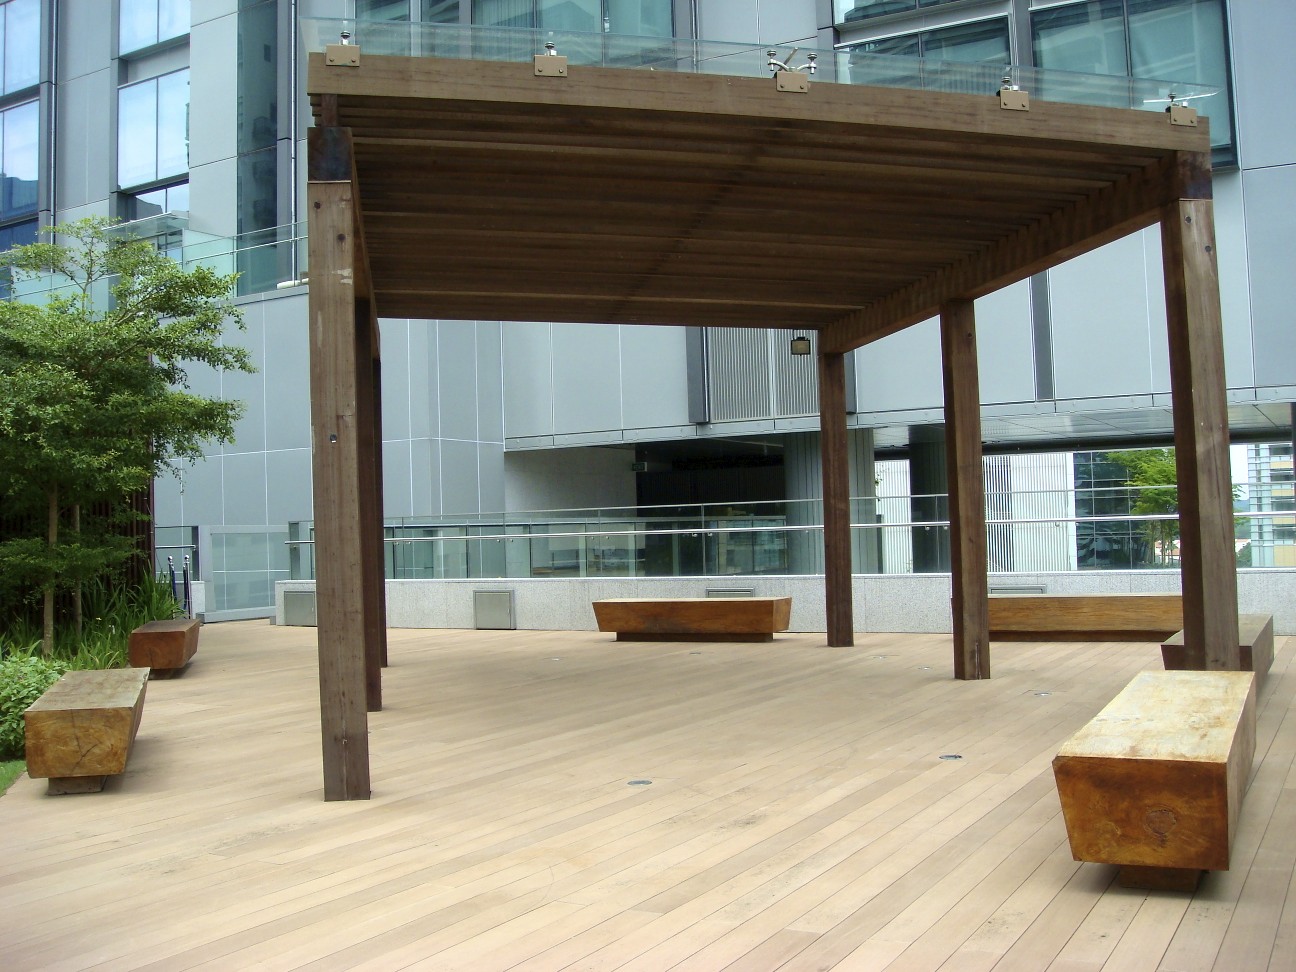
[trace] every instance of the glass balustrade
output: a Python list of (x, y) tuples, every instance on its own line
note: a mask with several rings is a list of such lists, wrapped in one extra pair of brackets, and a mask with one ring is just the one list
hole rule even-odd
[[(386, 574), (391, 579), (748, 576), (822, 573), (822, 509), (818, 501), (778, 502), (619, 509), (560, 510), (489, 516), (388, 519), (384, 525)], [(1131, 487), (987, 494), (987, 508), (1026, 510), (1028, 514), (987, 517), (987, 548), (990, 571), (1028, 573), (1093, 570), (1177, 569), (1179, 565), (1177, 513), (1134, 513), (1141, 491)], [(939, 553), (950, 544), (947, 496), (870, 496), (852, 500), (852, 553), (855, 573), (903, 574), (949, 570)], [(1240, 486), (1234, 527), (1239, 567), (1296, 566), (1296, 512), (1291, 509), (1290, 486)], [(313, 523), (291, 523), (287, 542), (291, 579), (314, 578)]]
[(1138, 79), (996, 64), (950, 61), (893, 54), (873, 54), (857, 49), (816, 49), (806, 46), (750, 44), (606, 33), (318, 18), (301, 18), (300, 37), (306, 52), (321, 52), (347, 35), (347, 41), (369, 54), (522, 62), (545, 52), (548, 43), (572, 65), (746, 77), (771, 77), (770, 54), (782, 65), (807, 72), (813, 60), (813, 83), (834, 83), (992, 95), (1007, 81), (1041, 99), (1076, 104), (1164, 111), (1170, 97), (1185, 99), (1202, 113), (1227, 115), (1227, 103), (1221, 87), (1171, 79)]

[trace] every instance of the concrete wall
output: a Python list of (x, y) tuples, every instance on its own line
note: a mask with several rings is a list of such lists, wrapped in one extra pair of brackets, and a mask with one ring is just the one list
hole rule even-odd
[[(432, 628), (474, 628), (472, 594), (475, 590), (511, 590), (515, 592), (515, 620), (519, 629), (550, 630), (595, 630), (592, 600), (622, 597), (701, 597), (710, 588), (750, 588), (756, 596), (790, 596), (793, 600), (791, 631), (825, 631), (823, 577), (818, 575), (766, 577), (518, 579), (387, 581), (387, 619), (391, 627)], [(949, 574), (854, 576), (854, 629), (861, 632), (951, 632)], [(1086, 572), (990, 575), (990, 586), (1039, 587), (1052, 594), (1155, 593), (1179, 592), (1179, 574), (1173, 571), (1090, 571)], [(1276, 635), (1296, 635), (1296, 570), (1249, 570), (1238, 572), (1239, 612), (1273, 614)], [(314, 581), (286, 581), (276, 584), (276, 623), (283, 623), (283, 592), (314, 590)]]

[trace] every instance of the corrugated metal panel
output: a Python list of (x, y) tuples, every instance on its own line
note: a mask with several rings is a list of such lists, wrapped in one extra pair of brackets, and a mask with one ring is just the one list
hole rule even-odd
[(1012, 525), (1014, 544), (1014, 571), (1067, 571), (1076, 569), (1074, 485), (1073, 467), (1069, 453), (1012, 456), (1010, 461), (1009, 516), (1018, 521), (1044, 521), (1040, 522), (1017, 522)]
[(714, 421), (739, 420), (814, 415), (818, 415), (816, 336), (811, 331), (812, 354), (793, 357), (789, 348), (791, 338), (803, 332), (781, 329), (708, 328), (705, 342), (710, 401), (710, 419)]
[(817, 332), (811, 331), (805, 333), (811, 340), (811, 355), (795, 356), (790, 353), (790, 340), (803, 332), (788, 330), (770, 330), (768, 334), (770, 345), (770, 359), (772, 363), (774, 396), (774, 414), (779, 417), (811, 415), (818, 415), (817, 362)]
[(991, 456), (983, 458), (986, 512), (987, 526), (987, 557), (988, 569), (993, 572), (1014, 571), (1014, 537), (1012, 524), (992, 522), (1009, 519), (1012, 511), (1012, 479), (1008, 456)]
[[(875, 463), (875, 475), (878, 481), (877, 491), (878, 497), (877, 509), (883, 524), (905, 524), (911, 519), (909, 463), (904, 459), (894, 460), (880, 460)], [(913, 563), (912, 532), (908, 526), (884, 527), (882, 541), (882, 572), (890, 574), (902, 574), (911, 572)]]
[(725, 328), (709, 328), (707, 338), (708, 372), (710, 389), (712, 421), (740, 420), (769, 417), (771, 413), (770, 350), (768, 332), (763, 329)]

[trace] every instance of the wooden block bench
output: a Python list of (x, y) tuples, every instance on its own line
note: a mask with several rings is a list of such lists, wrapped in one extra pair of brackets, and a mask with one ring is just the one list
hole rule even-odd
[(149, 671), (141, 668), (67, 672), (24, 713), (27, 774), (33, 778), (48, 778), (48, 793), (57, 794), (101, 791), (108, 776), (123, 773), (140, 723)]
[(1114, 641), (1160, 641), (1183, 627), (1182, 596), (1178, 594), (1140, 594), (1082, 595), (1030, 594), (989, 597), (988, 604), (990, 638), (996, 640)]
[(689, 641), (770, 642), (775, 632), (786, 631), (790, 622), (791, 597), (740, 597), (736, 598), (638, 598), (594, 600), (593, 605), (599, 631), (616, 633), (617, 641)]
[[(1243, 614), (1238, 618), (1240, 670), (1253, 672), (1256, 676), (1257, 690), (1261, 689), (1272, 664), (1274, 650), (1273, 615)], [(1181, 629), (1162, 644), (1163, 665), (1166, 670), (1185, 670), (1187, 666), (1184, 645), (1184, 634)]]
[(169, 677), (184, 669), (197, 650), (200, 623), (197, 619), (152, 620), (132, 631), (127, 642), (130, 666), (151, 669), (154, 677)]
[(1108, 706), (1066, 743), (1052, 763), (1073, 856), (1076, 860), (1121, 865), (1120, 882), (1127, 887), (1192, 890), (1204, 870), (1227, 870), (1241, 802), (1249, 778), (1255, 746), (1255, 681), (1252, 673), (1151, 671), (1138, 674)]

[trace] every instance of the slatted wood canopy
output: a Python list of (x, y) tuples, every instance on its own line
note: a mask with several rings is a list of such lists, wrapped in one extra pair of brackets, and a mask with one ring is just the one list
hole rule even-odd
[(531, 64), (361, 55), (358, 66), (327, 65), (324, 54), (309, 54), (308, 83), (316, 124), (309, 139), (310, 287), (317, 588), (326, 799), (364, 798), (369, 792), (366, 710), (380, 709), (384, 618), (382, 561), (378, 317), (800, 328), (817, 331), (824, 480), (827, 640), (832, 647), (852, 644), (844, 354), (933, 315), (941, 318), (953, 559), (954, 672), (959, 679), (989, 677), (986, 542), (973, 299), (1141, 228), (1162, 224), (1180, 491), (1185, 637), (1198, 667), (1237, 668), (1236, 601), (1222, 345), (1206, 126), (1173, 125), (1166, 114), (1033, 101), (1028, 111), (1005, 110), (995, 92), (978, 95), (812, 83), (807, 93), (779, 92), (774, 80), (573, 66), (566, 77), (540, 77)]

